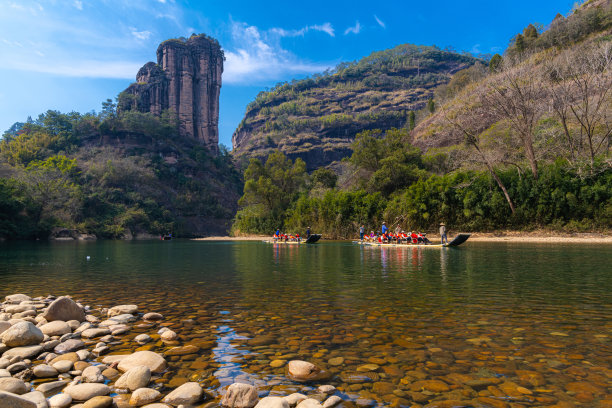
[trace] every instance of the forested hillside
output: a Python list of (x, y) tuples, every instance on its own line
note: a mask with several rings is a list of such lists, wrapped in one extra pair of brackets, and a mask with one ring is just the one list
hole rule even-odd
[(245, 117), (233, 135), (233, 153), (238, 159), (264, 158), (274, 150), (279, 150), (292, 159), (300, 158), (305, 161), (309, 171), (351, 155), (351, 145), (357, 133), (363, 130), (414, 127), (417, 117), (433, 97), (435, 88), (448, 82), (452, 75), (478, 62), (475, 58), (430, 47), (405, 44), (387, 50), (376, 52), (356, 62), (339, 64), (334, 70), (302, 80), (279, 84), (270, 91), (260, 93), (255, 100), (248, 105)]
[(99, 238), (125, 238), (172, 233), (181, 236), (225, 233), (235, 212), (241, 186), (240, 176), (234, 168), (227, 150), (222, 150), (220, 156), (212, 155), (195, 140), (179, 137), (175, 116), (170, 110), (160, 116), (130, 111), (117, 114), (115, 104), (108, 100), (99, 114), (62, 113), (50, 110), (34, 120), (16, 124), (4, 134), (0, 144), (0, 238), (47, 238), (50, 234), (77, 237), (81, 234), (92, 234)]
[[(513, 38), (504, 54), (493, 56), (487, 66), (475, 64), (455, 73), (450, 80), (430, 90), (434, 97), (413, 130), (411, 125), (392, 130), (393, 122), (359, 133), (347, 149), (352, 155), (341, 163), (306, 174), (304, 162), (285, 159), (283, 145), (265, 164), (253, 159), (245, 175), (245, 190), (234, 225), (234, 233), (255, 232), (267, 233), (276, 228), (300, 231), (307, 226), (330, 237), (353, 237), (362, 223), (369, 230), (379, 229), (382, 222), (408, 230), (434, 230), (441, 220), (449, 224), (451, 231), (471, 231), (544, 228), (567, 231), (609, 231), (612, 227), (612, 9), (610, 0), (590, 0), (565, 16), (558, 15), (546, 29), (531, 24)], [(271, 186), (277, 189), (271, 193), (284, 199), (266, 203), (262, 198), (271, 192)]]

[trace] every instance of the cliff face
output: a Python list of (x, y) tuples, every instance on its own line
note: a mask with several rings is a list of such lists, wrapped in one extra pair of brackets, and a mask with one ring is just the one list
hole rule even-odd
[(333, 72), (281, 85), (268, 92), (263, 92), (248, 106), (244, 119), (233, 134), (233, 155), (239, 159), (264, 158), (272, 151), (278, 149), (292, 159), (299, 157), (305, 161), (309, 171), (351, 155), (351, 144), (359, 132), (370, 129), (380, 129), (401, 128), (409, 125), (410, 111), (420, 111), (433, 95), (436, 87), (449, 81), (454, 73), (474, 64), (477, 60), (471, 57), (443, 51), (433, 47), (425, 47), (406, 44), (388, 50), (377, 52), (357, 62), (340, 64)]
[(186, 40), (176, 39), (166, 41), (160, 44), (157, 50), (157, 64), (149, 62), (140, 69), (136, 77), (137, 82), (129, 86), (123, 93), (129, 97), (120, 98), (119, 109), (124, 110), (136, 109), (142, 112), (150, 112), (158, 116), (165, 110), (172, 110), (177, 114), (180, 135), (197, 139), (213, 152), (218, 151), (218, 132), (219, 98), (223, 68), (223, 53), (217, 41), (203, 35), (195, 35)]

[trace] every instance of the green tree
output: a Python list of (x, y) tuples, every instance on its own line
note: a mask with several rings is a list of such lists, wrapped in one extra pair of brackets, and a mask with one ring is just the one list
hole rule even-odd
[(411, 131), (415, 128), (416, 124), (416, 116), (414, 111), (410, 111), (409, 114), (409, 130)]
[(427, 103), (427, 109), (432, 115), (435, 111), (435, 103), (433, 99), (429, 99)]
[(525, 49), (525, 40), (522, 34), (517, 34), (514, 45), (515, 45), (516, 50), (520, 53), (522, 53)]
[(501, 67), (502, 62), (503, 64), (503, 57), (499, 54), (495, 54), (491, 59), (489, 62), (489, 71), (492, 73), (497, 72)]
[(534, 25), (530, 24), (523, 30), (523, 34), (522, 34), (525, 39), (532, 40), (536, 39), (538, 36), (538, 31)]
[(338, 178), (338, 176), (333, 170), (325, 168), (319, 168), (312, 173), (312, 181), (313, 185), (317, 186), (321, 186), (325, 188), (335, 188)]

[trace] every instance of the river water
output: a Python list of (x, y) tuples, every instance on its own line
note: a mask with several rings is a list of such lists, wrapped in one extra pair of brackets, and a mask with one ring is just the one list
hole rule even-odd
[[(180, 335), (180, 344), (194, 344), (200, 350), (192, 354), (169, 357), (170, 370), (156, 381), (169, 389), (187, 381), (199, 381), (214, 398), (235, 380), (255, 384), (262, 395), (287, 395), (294, 391), (314, 394), (317, 384), (295, 384), (285, 376), (285, 362), (297, 358), (318, 364), (332, 375), (325, 383), (335, 385), (346, 406), (476, 406), (525, 407), (548, 406), (612, 406), (612, 249), (611, 245), (467, 243), (457, 248), (388, 248), (362, 247), (345, 242), (324, 242), (314, 245), (274, 245), (257, 242), (210, 242), (177, 240), (169, 242), (9, 243), (0, 244), (0, 296), (17, 293), (39, 296), (68, 294), (93, 307), (109, 307), (119, 304), (137, 304), (142, 312), (156, 311), (165, 315), (165, 323)], [(155, 328), (141, 327), (112, 346), (113, 352), (125, 352), (136, 347), (130, 339), (141, 332), (155, 333)], [(146, 347), (162, 353), (169, 347), (159, 342)]]

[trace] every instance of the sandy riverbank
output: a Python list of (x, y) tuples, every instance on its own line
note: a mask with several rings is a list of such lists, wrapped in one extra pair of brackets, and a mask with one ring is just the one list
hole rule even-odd
[[(612, 234), (592, 233), (567, 233), (539, 231), (533, 232), (511, 231), (501, 231), (492, 233), (473, 233), (468, 242), (515, 242), (544, 243), (573, 243), (596, 244), (612, 244)], [(223, 236), (216, 236), (194, 239), (202, 241), (259, 241), (271, 238), (268, 236), (260, 236), (254, 235), (237, 237)], [(449, 236), (449, 240), (455, 235), (453, 230)], [(434, 241), (437, 237), (433, 235)], [(431, 240), (432, 235), (429, 235)]]

